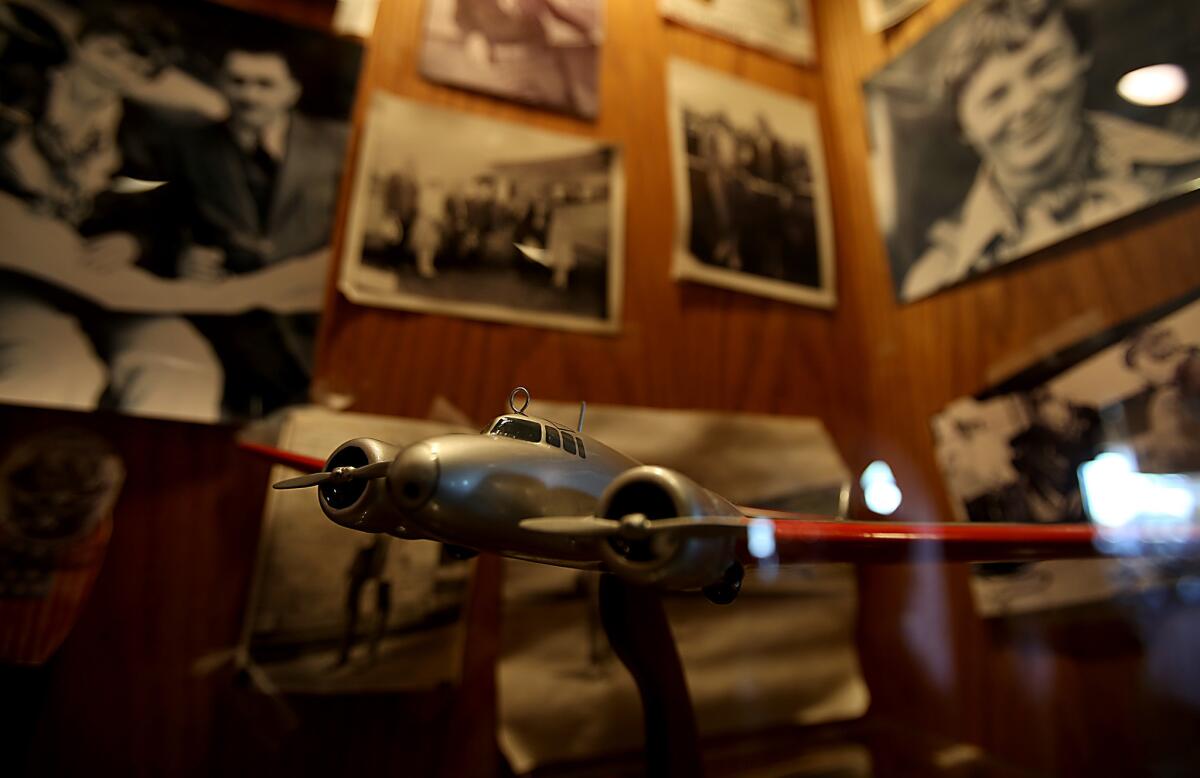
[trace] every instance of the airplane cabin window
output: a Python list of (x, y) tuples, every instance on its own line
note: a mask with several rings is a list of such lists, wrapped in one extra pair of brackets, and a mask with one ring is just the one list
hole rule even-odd
[(578, 453), (581, 458), (586, 458), (586, 452), (583, 440), (580, 437), (577, 441), (578, 449)]
[(493, 434), (504, 436), (520, 440), (537, 443), (542, 439), (541, 425), (529, 420), (506, 417), (498, 420), (492, 430)]
[(560, 447), (560, 441), (559, 432), (554, 428), (548, 425), (545, 427), (546, 441), (549, 445), (556, 447)]
[(564, 432), (561, 437), (564, 450), (571, 454), (576, 454), (577, 451), (574, 437)]

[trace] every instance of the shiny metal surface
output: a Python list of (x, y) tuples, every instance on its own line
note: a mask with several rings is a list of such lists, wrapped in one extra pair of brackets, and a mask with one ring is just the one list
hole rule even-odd
[[(701, 588), (721, 579), (735, 560), (741, 515), (735, 506), (675, 471), (643, 465), (577, 430), (522, 413), (529, 404), (528, 392), (519, 387), (508, 397), (513, 413), (497, 417), (482, 434), (449, 434), (426, 439), (401, 451), (381, 441), (363, 438), (345, 442), (326, 461), (321, 475), (283, 482), (281, 487), (317, 484), (321, 508), (332, 521), (348, 528), (406, 538), (425, 538), (467, 548), (567, 567), (608, 569), (633, 582), (679, 588)], [(553, 529), (520, 526), (523, 520), (552, 516)], [(601, 526), (605, 532), (586, 532)]]

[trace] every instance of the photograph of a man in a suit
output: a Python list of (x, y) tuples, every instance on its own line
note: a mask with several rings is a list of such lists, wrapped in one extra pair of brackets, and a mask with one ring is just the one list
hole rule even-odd
[[(146, 175), (168, 181), (174, 190), (172, 201), (183, 235), (173, 267), (167, 271), (179, 278), (214, 281), (233, 275), (250, 274), (283, 262), (306, 262), (322, 275), (327, 261), (348, 128), (346, 122), (310, 117), (296, 110), (303, 89), (283, 51), (240, 42), (225, 51), (215, 85), (228, 103), (228, 116), (163, 134), (165, 148), (158, 153), (161, 169)], [(317, 320), (316, 313), (282, 316), (259, 310), (235, 316), (199, 316), (191, 318), (219, 353), (226, 372), (225, 409), (239, 415), (256, 415), (306, 397)]]

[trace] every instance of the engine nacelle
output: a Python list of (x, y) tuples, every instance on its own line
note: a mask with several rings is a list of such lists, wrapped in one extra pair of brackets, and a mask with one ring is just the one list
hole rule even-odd
[[(707, 586), (719, 580), (735, 559), (736, 538), (710, 535), (704, 537), (688, 536), (686, 531), (653, 533), (647, 539), (632, 541), (617, 536), (600, 542), (602, 558), (610, 570), (635, 584), (690, 589)], [(698, 516), (741, 516), (737, 508), (680, 473), (660, 467), (643, 466), (630, 469), (613, 481), (601, 498), (596, 515), (618, 520), (629, 514), (643, 514), (651, 521), (668, 518)]]
[[(318, 486), (320, 508), (332, 522), (348, 528), (371, 533), (394, 532), (402, 525), (402, 517), (389, 492), (385, 478), (351, 480), (343, 483), (325, 483)], [(398, 453), (397, 447), (375, 439), (360, 438), (345, 442), (330, 455), (323, 469), (330, 471), (337, 467), (360, 467), (379, 462), (392, 462)]]

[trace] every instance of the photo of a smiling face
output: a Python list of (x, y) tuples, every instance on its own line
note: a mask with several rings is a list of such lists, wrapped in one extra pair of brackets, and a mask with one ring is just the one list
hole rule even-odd
[(1072, 36), (1061, 14), (1054, 14), (1032, 31), (1027, 43), (1010, 52), (999, 53), (988, 58), (966, 83), (959, 95), (957, 107), (958, 120), (968, 142), (1004, 176), (1049, 178), (1057, 174), (1068, 164), (1083, 134), (1083, 102), (1086, 89), (1085, 76), (1090, 60)]
[(1171, 62), (1200, 80), (1200, 55), (1194, 45), (1200, 22), (1191, 0), (1163, 0), (1150, 5), (1128, 0), (973, 0), (866, 81), (876, 214), (887, 244), (897, 294), (903, 303), (918, 300), (1189, 190), (1200, 180), (1200, 90), (1190, 89), (1174, 102), (1151, 107), (1135, 104), (1119, 94), (1117, 86), (1124, 75), (1154, 63)]

